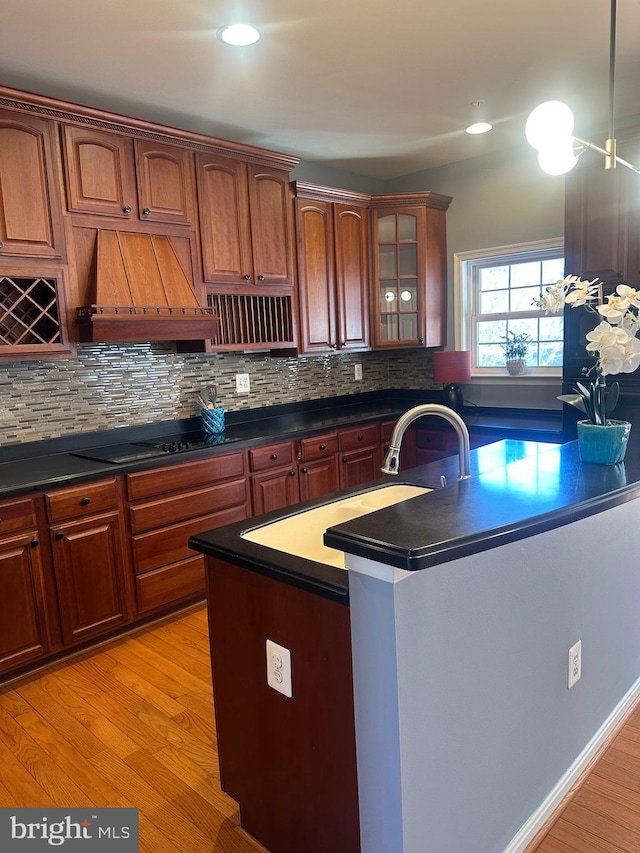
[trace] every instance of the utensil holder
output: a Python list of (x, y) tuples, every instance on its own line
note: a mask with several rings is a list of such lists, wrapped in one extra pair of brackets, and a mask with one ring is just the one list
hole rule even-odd
[(200, 412), (201, 416), (201, 424), (204, 432), (210, 434), (219, 434), (224, 432), (225, 428), (225, 409), (221, 406), (213, 408), (202, 408)]

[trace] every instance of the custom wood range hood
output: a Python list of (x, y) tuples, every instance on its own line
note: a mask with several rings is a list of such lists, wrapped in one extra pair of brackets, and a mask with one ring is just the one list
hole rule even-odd
[(217, 319), (211, 308), (202, 307), (173, 247), (170, 236), (100, 229), (97, 234), (95, 261), (95, 298), (91, 304), (77, 309), (77, 319), (80, 342), (136, 342), (154, 340), (198, 340), (215, 338)]

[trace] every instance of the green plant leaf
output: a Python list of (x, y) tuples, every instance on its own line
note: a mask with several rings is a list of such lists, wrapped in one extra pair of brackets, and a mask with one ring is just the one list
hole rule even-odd
[(585, 405), (585, 402), (583, 398), (580, 394), (568, 394), (566, 395), (561, 395), (556, 398), (561, 401), (565, 402), (575, 407), (585, 414), (587, 415), (589, 414)]
[(612, 413), (614, 409), (617, 404), (619, 396), (619, 382), (613, 382), (609, 388), (606, 400), (605, 411), (606, 416)]

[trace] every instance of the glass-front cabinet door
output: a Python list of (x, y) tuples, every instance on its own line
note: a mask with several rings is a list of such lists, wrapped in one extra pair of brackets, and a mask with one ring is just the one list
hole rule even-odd
[(375, 265), (376, 321), (376, 344), (381, 347), (418, 346), (424, 344), (423, 297), (421, 290), (421, 279), (422, 249), (419, 243), (420, 229), (423, 225), (422, 210), (387, 211), (383, 210), (374, 210)]
[(443, 346), (446, 340), (446, 300), (447, 278), (446, 213), (452, 198), (433, 192), (411, 193), (386, 194), (371, 197), (371, 214), (373, 255), (373, 347), (378, 349)]

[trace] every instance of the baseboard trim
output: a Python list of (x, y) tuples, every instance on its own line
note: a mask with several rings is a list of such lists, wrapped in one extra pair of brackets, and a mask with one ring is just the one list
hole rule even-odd
[(502, 853), (526, 853), (529, 847), (543, 829), (557, 817), (557, 813), (583, 781), (583, 778), (627, 717), (640, 697), (640, 679), (638, 679), (604, 722), (591, 740), (536, 810), (522, 826)]

